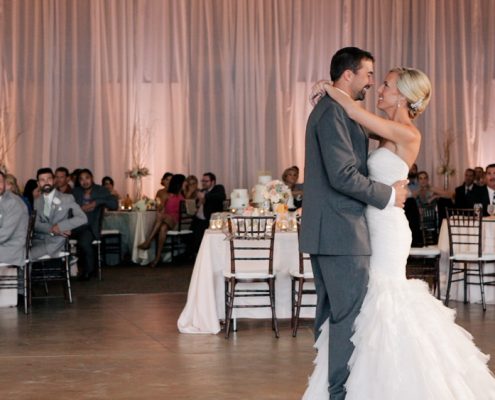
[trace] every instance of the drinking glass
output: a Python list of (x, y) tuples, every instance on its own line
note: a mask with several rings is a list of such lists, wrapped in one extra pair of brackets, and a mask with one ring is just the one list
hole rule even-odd
[(475, 203), (473, 207), (475, 214), (475, 215), (479, 217), (479, 216), (482, 211), (482, 207), (483, 207), (481, 203)]
[(487, 206), (487, 211), (490, 216), (493, 216), (495, 213), (495, 204), (491, 204)]

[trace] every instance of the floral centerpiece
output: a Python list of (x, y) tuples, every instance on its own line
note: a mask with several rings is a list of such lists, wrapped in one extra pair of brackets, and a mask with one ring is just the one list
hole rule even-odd
[(272, 206), (272, 210), (277, 213), (281, 212), (282, 208), (286, 211), (288, 201), (290, 197), (291, 193), (290, 188), (281, 181), (279, 180), (274, 180), (266, 184), (266, 190), (264, 194), (264, 198), (270, 202)]
[(126, 176), (132, 179), (140, 179), (146, 176), (150, 175), (149, 169), (145, 167), (139, 167), (137, 166), (125, 172)]

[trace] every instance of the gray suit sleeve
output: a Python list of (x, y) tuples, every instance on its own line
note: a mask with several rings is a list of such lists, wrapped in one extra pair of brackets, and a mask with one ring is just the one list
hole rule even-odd
[[(388, 203), (390, 199), (392, 191), (391, 187), (382, 183), (373, 181), (359, 172), (357, 166), (361, 161), (357, 159), (349, 131), (349, 121), (345, 115), (343, 110), (339, 105), (328, 109), (322, 116), (317, 125), (317, 135), (322, 151), (321, 155), (328, 178), (332, 187), (345, 195), (378, 208), (383, 209)], [(367, 149), (364, 148), (363, 159), (365, 159)]]
[(86, 215), (75, 201), (73, 195), (67, 195), (65, 198), (66, 203), (66, 207), (72, 209), (72, 218), (65, 219), (58, 224), (60, 229), (64, 231), (72, 230), (82, 225), (86, 224), (88, 220)]
[(0, 232), (0, 244), (4, 244), (11, 239), (18, 227), (22, 218), (26, 218), (28, 213), (27, 211), (27, 207), (24, 206), (24, 209), (16, 206), (15, 202), (11, 202), (4, 210), (2, 213), (2, 220)]

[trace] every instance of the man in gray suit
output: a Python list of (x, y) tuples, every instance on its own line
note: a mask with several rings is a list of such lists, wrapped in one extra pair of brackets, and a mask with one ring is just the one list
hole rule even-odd
[[(368, 138), (361, 126), (349, 118), (342, 107), (326, 95), (317, 104), (309, 117), (306, 134), (305, 173), (305, 189), (301, 233), (300, 250), (311, 255), (317, 294), (317, 304), (314, 335), (318, 336), (321, 325), (328, 319), (330, 324), (329, 357), (329, 386), (330, 400), (345, 400), (344, 385), (348, 376), (348, 362), (354, 347), (350, 341), (354, 322), (360, 310), (367, 289), (370, 249), (369, 234), (364, 212), (368, 204), (383, 210), (389, 203), (402, 207), (407, 195), (406, 181), (398, 182), (391, 187), (368, 179), (367, 161)], [(352, 47), (340, 49), (332, 58), (330, 74), (335, 86), (356, 100), (363, 100), (367, 90), (373, 85), (373, 56), (368, 52)]]
[(25, 247), (27, 234), (28, 218), (28, 210), (26, 205), (18, 195), (6, 190), (5, 185), (5, 174), (0, 170), (0, 264), (7, 264), (22, 267), (25, 263)]
[(40, 168), (37, 173), (37, 180), (42, 195), (37, 198), (34, 203), (34, 209), (37, 213), (34, 229), (34, 233), (30, 257), (32, 261), (44, 256), (55, 257), (63, 250), (66, 240), (70, 235), (72, 230), (87, 223), (87, 217), (76, 202), (72, 195), (62, 193), (54, 188), (54, 176), (53, 171), (49, 168)]

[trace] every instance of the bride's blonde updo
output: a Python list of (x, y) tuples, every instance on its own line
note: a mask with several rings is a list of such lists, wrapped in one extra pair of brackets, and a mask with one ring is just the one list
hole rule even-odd
[(431, 94), (431, 83), (428, 77), (421, 71), (416, 69), (403, 67), (392, 68), (390, 72), (394, 72), (398, 74), (397, 87), (401, 94), (406, 98), (408, 105), (409, 116), (413, 119), (422, 113), (426, 108), (430, 100)]

